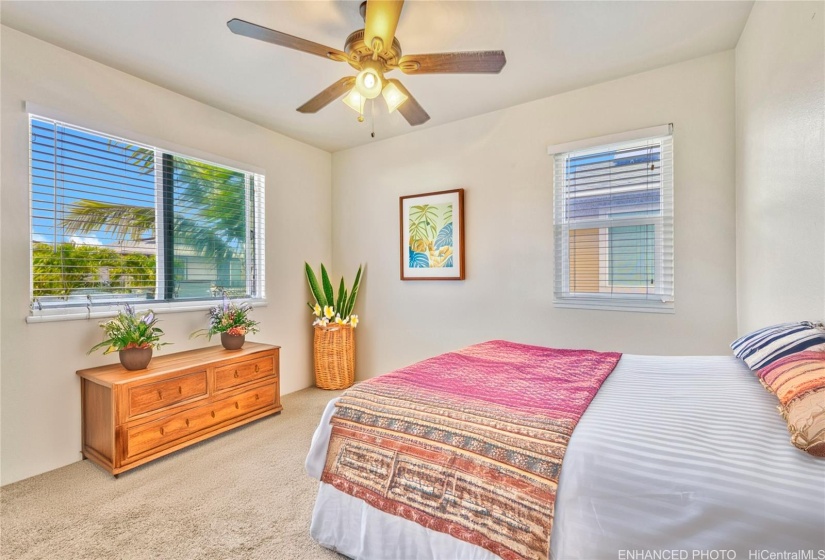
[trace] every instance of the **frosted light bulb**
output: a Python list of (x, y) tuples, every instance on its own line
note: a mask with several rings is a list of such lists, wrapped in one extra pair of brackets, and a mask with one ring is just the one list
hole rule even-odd
[(383, 85), (380, 76), (376, 70), (372, 68), (364, 68), (356, 77), (355, 88), (361, 96), (367, 99), (373, 99), (382, 93), (381, 92)]

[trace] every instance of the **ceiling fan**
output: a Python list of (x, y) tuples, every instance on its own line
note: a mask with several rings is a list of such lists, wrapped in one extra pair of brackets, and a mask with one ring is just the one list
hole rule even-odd
[(402, 56), (401, 46), (395, 35), (404, 0), (370, 0), (360, 5), (360, 12), (365, 21), (365, 28), (354, 31), (346, 39), (343, 51), (238, 19), (228, 20), (227, 25), (233, 33), (316, 55), (338, 62), (345, 62), (360, 72), (355, 76), (343, 77), (298, 108), (301, 113), (315, 113), (346, 93), (344, 102), (359, 113), (358, 122), (363, 122), (364, 107), (367, 100), (383, 96), (391, 113), (397, 108), (410, 125), (417, 126), (431, 118), (399, 80), (385, 77), (385, 73), (398, 69), (407, 74), (454, 73), (499, 73), (506, 63), (504, 51), (458, 52)]

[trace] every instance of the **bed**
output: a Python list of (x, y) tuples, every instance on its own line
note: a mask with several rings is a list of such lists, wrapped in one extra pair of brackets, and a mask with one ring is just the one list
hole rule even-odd
[[(686, 558), (766, 558), (769, 552), (813, 551), (812, 559), (825, 558), (825, 529), (825, 461), (805, 454), (789, 444), (787, 427), (775, 409), (776, 402), (741, 361), (733, 357), (656, 357), (623, 355), (579, 421), (568, 444), (558, 484), (549, 556), (553, 560), (583, 559)], [(414, 559), (483, 560), (499, 558), (488, 550), (377, 509), (327, 484), (321, 482), (311, 524), (311, 536), (322, 545), (355, 559)], [(330, 439), (330, 421), (335, 409), (336, 398), (327, 406), (312, 442), (305, 466), (309, 475), (321, 480)]]

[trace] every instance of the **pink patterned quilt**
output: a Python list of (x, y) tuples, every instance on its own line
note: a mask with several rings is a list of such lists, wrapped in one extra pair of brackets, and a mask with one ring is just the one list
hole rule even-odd
[(322, 480), (374, 507), (482, 547), (506, 559), (548, 559), (556, 490), (566, 447), (575, 426), (607, 376), (611, 373), (622, 355), (582, 350), (560, 350), (496, 340), (438, 356), (358, 384), (345, 392), (332, 419), (332, 433)]

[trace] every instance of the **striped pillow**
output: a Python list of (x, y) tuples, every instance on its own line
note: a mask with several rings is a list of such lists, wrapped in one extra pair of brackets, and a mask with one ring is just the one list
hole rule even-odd
[(751, 370), (757, 370), (767, 366), (777, 360), (801, 351), (816, 351), (825, 350), (825, 327), (822, 323), (802, 322), (775, 325), (755, 331), (740, 338), (731, 344), (735, 356), (745, 361)]
[(776, 361), (769, 366), (758, 371), (757, 375), (764, 386), (778, 397), (780, 404), (779, 409), (788, 424), (792, 442), (796, 447), (816, 456), (825, 457), (825, 352), (800, 352)]

